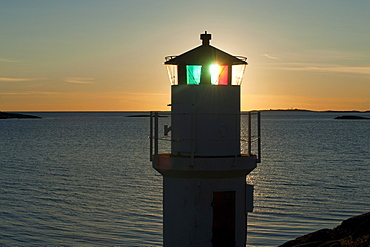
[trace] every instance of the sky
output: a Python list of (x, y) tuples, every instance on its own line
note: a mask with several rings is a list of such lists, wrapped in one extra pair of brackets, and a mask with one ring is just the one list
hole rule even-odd
[(181, 54), (200, 45), (199, 35), (205, 31), (212, 34), (211, 45), (235, 56), (246, 56), (248, 64), (242, 85), (242, 110), (283, 109), (294, 108), (316, 110), (370, 110), (370, 0), (349, 0), (230, 0), (226, 1), (210, 0), (62, 0), (0, 0), (0, 111), (156, 111), (169, 110), (171, 85), (164, 64), (164, 56)]

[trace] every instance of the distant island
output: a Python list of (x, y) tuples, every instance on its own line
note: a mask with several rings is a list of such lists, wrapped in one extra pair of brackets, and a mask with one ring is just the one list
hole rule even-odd
[(26, 119), (33, 118), (40, 118), (42, 117), (29, 115), (17, 113), (12, 113), (0, 112), (0, 119), (13, 119), (11, 118), (21, 119), (28, 118)]
[(319, 111), (303, 109), (298, 109), (290, 108), (288, 109), (275, 109), (257, 110), (252, 110), (255, 111), (285, 111), (302, 112), (320, 112), (337, 113), (370, 113), (370, 110), (365, 111), (351, 110), (342, 110), (344, 111), (331, 110)]
[(295, 109), (292, 108), (288, 109), (273, 109), (257, 110), (252, 110), (255, 111), (262, 111), (260, 112), (267, 111), (296, 111), (309, 112), (313, 112), (312, 110), (300, 109)]
[[(137, 115), (129, 115), (125, 117), (150, 117), (150, 114), (141, 114)], [(159, 115), (158, 117), (169, 117), (167, 116)]]

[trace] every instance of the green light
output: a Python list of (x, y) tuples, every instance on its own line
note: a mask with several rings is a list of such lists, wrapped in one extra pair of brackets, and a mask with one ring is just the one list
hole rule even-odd
[(201, 74), (201, 70), (202, 66), (200, 65), (186, 65), (187, 75), (187, 85), (198, 85), (200, 84)]

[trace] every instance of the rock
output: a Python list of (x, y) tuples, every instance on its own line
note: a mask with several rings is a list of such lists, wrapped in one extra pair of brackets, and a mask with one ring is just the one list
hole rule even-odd
[(294, 240), (289, 241), (278, 247), (340, 247), (344, 246), (349, 247), (370, 247), (370, 212), (368, 213), (350, 218), (344, 221), (338, 226), (333, 229), (324, 229), (299, 237)]

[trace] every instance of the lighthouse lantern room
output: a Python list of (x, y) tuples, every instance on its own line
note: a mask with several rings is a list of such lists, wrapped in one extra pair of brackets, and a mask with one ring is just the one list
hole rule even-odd
[[(206, 32), (201, 35), (202, 45), (180, 55), (167, 57), (165, 62), (171, 82), (171, 127), (165, 127), (165, 134), (171, 132), (171, 153), (158, 153), (158, 113), (153, 113), (151, 119), (155, 123), (151, 130), (151, 159), (154, 167), (163, 177), (163, 246), (246, 246), (246, 228), (247, 212), (252, 210), (253, 205), (252, 186), (246, 184), (246, 177), (256, 166), (259, 161), (259, 156), (248, 153), (241, 153), (240, 141), (241, 137), (240, 87), (247, 62), (245, 57), (233, 56), (210, 45), (211, 35)], [(249, 145), (251, 140), (249, 131)]]

